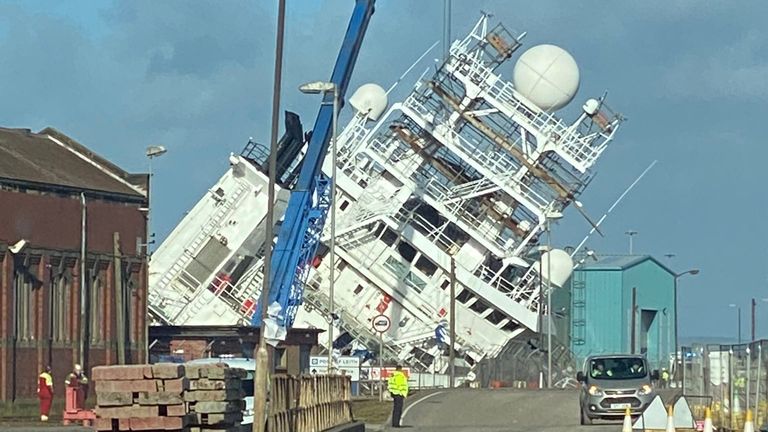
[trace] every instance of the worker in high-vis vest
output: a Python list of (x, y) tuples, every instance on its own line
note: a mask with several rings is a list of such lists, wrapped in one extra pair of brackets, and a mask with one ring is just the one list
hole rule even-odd
[(53, 398), (53, 380), (50, 366), (47, 366), (41, 373), (38, 378), (38, 387), (37, 392), (40, 403), (40, 420), (44, 422), (48, 421), (48, 417), (50, 412)]
[(393, 399), (392, 427), (399, 428), (403, 407), (404, 400), (408, 394), (408, 382), (407, 378), (403, 372), (401, 365), (397, 365), (396, 369), (388, 379), (388, 389)]

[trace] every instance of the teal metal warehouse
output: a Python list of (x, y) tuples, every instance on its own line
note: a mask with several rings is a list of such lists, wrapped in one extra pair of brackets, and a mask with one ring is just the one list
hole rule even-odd
[(557, 325), (558, 334), (571, 349), (579, 363), (589, 355), (605, 353), (644, 353), (654, 368), (669, 367), (671, 358), (676, 350), (676, 324), (675, 273), (651, 256), (645, 255), (626, 256), (601, 256), (595, 259), (591, 256), (584, 259), (574, 271), (566, 289), (553, 293), (553, 309), (561, 312)]

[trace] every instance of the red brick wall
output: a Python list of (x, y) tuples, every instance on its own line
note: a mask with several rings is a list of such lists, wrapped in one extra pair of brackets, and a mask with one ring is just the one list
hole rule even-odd
[[(79, 196), (65, 197), (54, 195), (43, 195), (23, 193), (0, 190), (0, 242), (12, 244), (23, 238), (29, 241), (31, 247), (78, 251), (80, 247), (81, 225), (81, 204)], [(122, 249), (125, 255), (136, 255), (136, 238), (145, 239), (145, 215), (138, 210), (140, 204), (128, 204), (92, 199), (86, 196), (87, 246), (89, 251), (104, 253), (112, 253), (113, 232), (118, 231), (123, 244)]]
[[(14, 257), (10, 252), (0, 253), (0, 401), (35, 397), (37, 376), (51, 358), (56, 394), (63, 397), (63, 380), (75, 362), (79, 361), (80, 328), (91, 323), (80, 323), (80, 246), (81, 208), (79, 197), (65, 197), (53, 195), (40, 195), (0, 190), (0, 252), (23, 237), (30, 243), (19, 256), (31, 256), (29, 271), (43, 284), (32, 292), (31, 339), (13, 344), (15, 316), (13, 292)], [(143, 362), (145, 357), (146, 337), (146, 261), (143, 256), (136, 256), (136, 237), (144, 238), (146, 227), (145, 215), (138, 210), (139, 204), (127, 204), (86, 198), (87, 208), (87, 270), (91, 270), (97, 261), (102, 283), (99, 298), (92, 308), (103, 307), (100, 323), (102, 338), (91, 346), (90, 339), (86, 344), (88, 367), (115, 363), (117, 359), (117, 334), (114, 273), (112, 256), (114, 231), (120, 234), (123, 261), (130, 264), (127, 272), (134, 274), (138, 282), (137, 291), (124, 296), (129, 305), (127, 352), (132, 362)], [(49, 304), (51, 291), (48, 263), (55, 262), (54, 269), (63, 257), (72, 275), (71, 293), (66, 300), (69, 304), (69, 337), (67, 341), (50, 342)]]

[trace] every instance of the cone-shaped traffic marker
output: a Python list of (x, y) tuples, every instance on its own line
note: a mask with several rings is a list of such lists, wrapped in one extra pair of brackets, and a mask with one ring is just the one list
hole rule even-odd
[(708, 406), (705, 411), (705, 418), (704, 423), (703, 432), (713, 432), (713, 425), (711, 415), (711, 410)]
[(622, 432), (632, 432), (632, 421), (630, 408), (626, 408), (625, 412), (625, 416), (623, 422)]
[(675, 432), (674, 417), (673, 410), (673, 406), (669, 404), (668, 408), (668, 412), (667, 423), (666, 432)]
[(744, 426), (744, 432), (754, 432), (754, 425), (753, 418), (751, 410), (747, 410), (746, 413), (746, 418)]

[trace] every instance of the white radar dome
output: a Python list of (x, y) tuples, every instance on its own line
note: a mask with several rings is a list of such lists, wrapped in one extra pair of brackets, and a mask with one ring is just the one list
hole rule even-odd
[(532, 47), (522, 54), (515, 65), (513, 72), (513, 83), (517, 91), (527, 98), (541, 109), (550, 112), (558, 110), (568, 104), (574, 97), (579, 87), (580, 79), (579, 69), (573, 57), (566, 51), (558, 46), (545, 44)]
[[(541, 263), (535, 263), (535, 270), (539, 271), (541, 264), (541, 273), (545, 281), (549, 271), (551, 275), (550, 278), (552, 285), (558, 287), (562, 287), (572, 274), (574, 264), (569, 254), (563, 250), (559, 249), (552, 249), (551, 251), (543, 253), (541, 257)], [(551, 268), (548, 267), (551, 259)]]
[(363, 85), (357, 89), (349, 100), (350, 104), (360, 113), (367, 113), (368, 118), (376, 122), (386, 108), (388, 104), (388, 98), (386, 92), (381, 86), (371, 83)]

